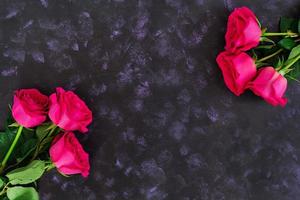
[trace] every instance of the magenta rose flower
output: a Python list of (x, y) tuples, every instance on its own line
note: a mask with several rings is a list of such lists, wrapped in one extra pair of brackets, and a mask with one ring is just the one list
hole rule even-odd
[(285, 92), (287, 88), (287, 79), (279, 73), (272, 67), (268, 66), (270, 67), (265, 67), (259, 70), (258, 73), (257, 77), (253, 81), (249, 83), (249, 87), (256, 95), (261, 97), (268, 103), (274, 106), (281, 105), (281, 106), (285, 106), (287, 102), (287, 98), (283, 97)]
[(37, 126), (44, 122), (46, 120), (47, 116), (49, 101), (48, 97), (42, 94), (36, 89), (22, 89), (16, 91), (14, 97), (14, 102), (12, 108), (12, 113), (13, 117), (19, 125), (29, 128)]
[(226, 50), (231, 52), (246, 51), (252, 48), (257, 46), (259, 43), (262, 32), (257, 19), (253, 12), (249, 9), (246, 7), (242, 7), (240, 8), (236, 8), (230, 15), (228, 19), (227, 30), (225, 37), (226, 42), (226, 46), (225, 48)]
[(87, 127), (92, 121), (92, 113), (86, 105), (84, 101), (83, 101), (75, 94), (71, 91), (66, 91), (61, 88), (57, 88), (55, 93), (50, 96), (50, 101), (49, 116), (53, 123), (59, 127), (67, 131), (73, 131), (77, 130), (84, 133), (88, 131)]
[(60, 173), (67, 175), (77, 174), (81, 174), (83, 177), (87, 177), (89, 174), (90, 167), (89, 160), (89, 156), (84, 150), (79, 142), (75, 136), (74, 133), (70, 132), (65, 132), (67, 133), (61, 133), (55, 137), (50, 148), (49, 152), (51, 160), (54, 164)]
[(225, 83), (230, 90), (236, 95), (238, 96), (244, 92), (247, 86), (248, 82), (252, 80), (256, 75), (256, 66), (254, 60), (247, 54), (243, 52), (235, 54), (232, 54), (226, 51), (221, 53), (220, 53), (217, 58), (217, 62), (222, 72), (224, 79)]

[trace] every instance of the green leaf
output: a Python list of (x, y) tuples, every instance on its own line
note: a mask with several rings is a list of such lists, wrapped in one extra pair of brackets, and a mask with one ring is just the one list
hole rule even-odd
[(43, 140), (40, 144), (39, 152), (42, 152), (49, 148), (54, 138), (54, 136), (50, 136), (52, 137), (48, 137)]
[(36, 160), (34, 160), (28, 165), (24, 167), (20, 168), (18, 168), (10, 172), (6, 175), (12, 185), (21, 184), (28, 184), (34, 182), (42, 176), (45, 170), (45, 165), (44, 161)]
[(23, 161), (24, 160), (35, 150), (37, 143), (37, 139), (33, 138), (32, 138), (28, 140), (20, 147), (20, 150), (18, 154), (17, 161), (18, 163)]
[(282, 32), (286, 32), (290, 29), (293, 19), (285, 17), (281, 17), (280, 22), (280, 31)]
[(44, 124), (40, 125), (42, 126), (37, 127), (36, 131), (36, 135), (40, 142), (41, 141), (48, 135), (48, 133), (52, 130), (50, 129), (49, 129), (52, 124), (53, 123), (46, 123)]
[(32, 138), (28, 140), (22, 145), (22, 147), (20, 149), (20, 154), (23, 156), (28, 154), (28, 152), (32, 151), (36, 147), (37, 139), (33, 138)]
[(291, 60), (295, 58), (300, 55), (300, 45), (299, 45), (295, 47), (294, 47), (290, 53), (288, 59), (289, 60)]
[(22, 136), (23, 142), (31, 138), (35, 137), (35, 130), (26, 128), (24, 128), (22, 132)]
[(0, 132), (0, 161), (2, 161), (12, 142), (15, 136), (15, 133), (8, 131), (4, 132)]
[(38, 145), (37, 150), (39, 155), (40, 154), (45, 151), (50, 147), (51, 143), (52, 142), (54, 137), (62, 130), (56, 126), (52, 123), (46, 123), (41, 126), (38, 127), (36, 131), (36, 135), (38, 138)]
[[(16, 146), (9, 159), (8, 166), (9, 166), (14, 163), (16, 163), (19, 159), (24, 157), (28, 152), (24, 152), (28, 150), (29, 149), (27, 148), (32, 146), (33, 140), (35, 137), (34, 131), (32, 129), (28, 129), (24, 128), (22, 132), (21, 136)], [(5, 131), (6, 132), (0, 132), (0, 161), (2, 161), (11, 144), (15, 137), (18, 128), (16, 127), (10, 127), (6, 126)]]
[(300, 61), (296, 62), (293, 66), (292, 70), (288, 73), (288, 78), (291, 80), (298, 79), (300, 76)]
[(38, 200), (39, 198), (39, 196), (36, 190), (32, 187), (27, 187), (15, 186), (17, 187), (8, 188), (7, 193), (7, 195), (9, 200)]
[[(300, 54), (300, 45), (299, 45), (295, 47), (294, 47), (290, 53), (288, 58), (284, 64), (284, 66), (291, 65), (294, 61)], [(297, 71), (293, 73), (298, 74), (297, 69), (294, 68), (298, 67), (295, 65), (299, 62), (295, 62), (297, 63), (293, 64), (293, 66), (291, 66), (289, 71)], [(289, 75), (291, 76), (295, 78), (293, 75)]]
[(298, 21), (298, 33), (300, 33), (300, 18)]
[(280, 22), (280, 31), (285, 33), (286, 32), (290, 31), (297, 32), (298, 32), (298, 20), (296, 20), (292, 18), (285, 17), (281, 17)]
[(7, 196), (2, 196), (1, 195), (0, 200), (9, 200)]
[(278, 42), (279, 46), (283, 48), (288, 50), (292, 50), (297, 44), (293, 39), (289, 38), (285, 38), (283, 39)]
[(16, 162), (11, 165), (8, 166), (7, 169), (14, 168), (16, 167), (27, 158), (32, 155), (33, 155), (33, 153), (36, 148), (37, 143), (37, 139), (33, 138), (25, 142), (20, 148), (20, 153), (19, 151), (18, 155), (16, 159)]
[(5, 183), (4, 182), (0, 177), (0, 190), (4, 185)]

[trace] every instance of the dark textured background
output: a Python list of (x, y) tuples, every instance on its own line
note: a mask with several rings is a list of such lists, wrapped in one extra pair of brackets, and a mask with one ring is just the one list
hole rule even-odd
[(85, 100), (93, 111), (94, 119), (88, 135), (77, 134), (91, 158), (91, 173), (88, 179), (84, 179), (79, 176), (64, 178), (54, 171), (44, 177), (40, 183), (41, 200), (127, 200), (223, 200), (295, 200), (300, 198), (300, 136), (299, 109), (300, 86), (295, 83), (289, 85), (287, 94), (289, 102), (285, 109), (271, 107), (249, 92), (237, 98), (228, 91), (223, 82), (215, 60), (217, 53), (221, 51), (224, 45), (224, 35), (228, 14), (233, 8), (244, 5), (249, 6), (257, 15), (264, 26), (276, 31), (278, 20), (281, 15), (298, 15), (300, 10), (300, 2), (296, 0), (253, 0), (249, 1), (235, 0), (88, 0), (0, 0), (0, 120), (4, 121), (8, 103), (10, 103), (13, 91), (18, 88), (36, 87), (49, 95), (57, 85), (73, 90)]

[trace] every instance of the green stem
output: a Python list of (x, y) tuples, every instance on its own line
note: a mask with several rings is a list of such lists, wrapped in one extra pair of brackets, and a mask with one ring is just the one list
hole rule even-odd
[(17, 133), (10, 147), (3, 160), (1, 164), (0, 173), (1, 174), (6, 166), (7, 162), (8, 162), (9, 158), (13, 151), (21, 135), (23, 128), (23, 126), (19, 126)]
[(294, 37), (298, 37), (299, 36), (298, 33), (291, 32), (281, 33), (272, 33), (268, 32), (270, 33), (264, 33), (261, 35), (266, 37), (271, 36), (285, 36)]
[(47, 172), (55, 168), (56, 168), (55, 164), (50, 161), (48, 165), (47, 165), (45, 169)]
[(293, 61), (286, 66), (285, 65), (284, 69), (288, 69), (293, 65), (300, 59), (300, 55), (298, 55)]
[(257, 62), (263, 62), (277, 55), (283, 51), (283, 49), (280, 49), (278, 50), (272, 54), (271, 54), (256, 61)]
[(280, 73), (284, 75), (288, 72), (289, 72), (289, 68), (295, 64), (300, 58), (300, 54), (296, 57), (295, 58), (295, 59), (287, 65), (282, 68), (279, 72)]
[(56, 127), (57, 129), (57, 125), (53, 123), (51, 123), (53, 124), (49, 126), (47, 130), (51, 130), (51, 131), (55, 130)]
[(8, 186), (10, 183), (9, 181), (3, 188), (1, 192), (0, 193), (0, 197), (4, 194), (5, 194), (8, 188)]

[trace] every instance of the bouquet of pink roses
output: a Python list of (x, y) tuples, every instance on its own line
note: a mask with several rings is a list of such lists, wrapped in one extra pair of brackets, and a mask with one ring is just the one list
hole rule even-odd
[(249, 89), (258, 96), (262, 97), (265, 101), (274, 106), (280, 105), (285, 106), (287, 102), (287, 98), (283, 97), (288, 83), (287, 79), (297, 81), (300, 74), (300, 21), (297, 19), (282, 17), (280, 21), (280, 32), (276, 33), (267, 32), (267, 28), (262, 28), (260, 23), (252, 11), (245, 7), (234, 9), (228, 19), (227, 30), (225, 37), (226, 42), (225, 51), (219, 54), (217, 58), (217, 62), (223, 74), (225, 83), (230, 90), (237, 96), (241, 95), (245, 90)]
[(80, 174), (84, 177), (88, 176), (90, 168), (89, 161), (89, 156), (84, 150), (72, 131), (78, 131), (84, 133), (88, 131), (87, 127), (92, 121), (92, 113), (83, 101), (75, 94), (71, 91), (66, 91), (61, 88), (57, 88), (56, 93), (52, 94), (49, 98), (35, 89), (23, 89), (15, 92), (13, 105), (11, 106), (12, 116), (8, 120), (5, 131), (0, 133), (0, 199), (19, 200), (38, 200), (39, 196), (36, 190), (36, 183), (41, 176), (46, 172), (54, 168), (64, 175)]

